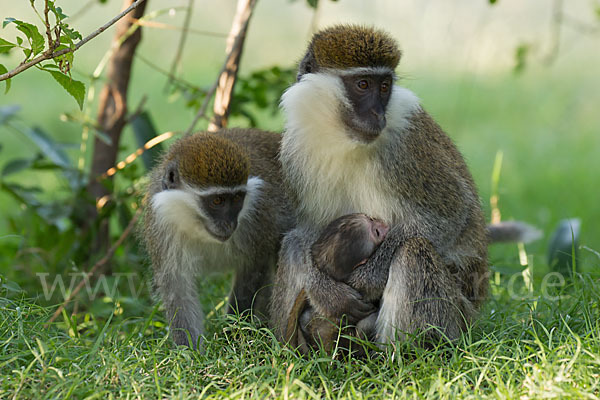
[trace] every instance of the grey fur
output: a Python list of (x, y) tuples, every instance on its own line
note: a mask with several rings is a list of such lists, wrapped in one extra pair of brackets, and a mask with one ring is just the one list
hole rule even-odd
[[(377, 323), (377, 339), (383, 343), (405, 338), (407, 334), (437, 326), (437, 330), (430, 331), (433, 338), (444, 336), (454, 340), (471, 321), (486, 297), (488, 281), (487, 256), (488, 236), (475, 184), (460, 153), (450, 139), (405, 89), (394, 87), (397, 97), (391, 99), (386, 111), (387, 125), (374, 142), (368, 145), (351, 145), (352, 136), (340, 115), (326, 114), (320, 110), (334, 110), (333, 104), (317, 104), (318, 99), (311, 99), (311, 106), (317, 114), (311, 119), (306, 108), (290, 117), (297, 107), (302, 107), (302, 98), (294, 97), (297, 93), (308, 94), (306, 86), (318, 80), (300, 70), (301, 79), (286, 94), (282, 103), (288, 118), (281, 154), (284, 178), (299, 211), (299, 226), (283, 240), (271, 310), (271, 315), (279, 338), (285, 342), (285, 317), (289, 316), (299, 293), (303, 290), (316, 312), (334, 322), (346, 315), (349, 323), (354, 324), (372, 313), (368, 299), (382, 297)], [(384, 220), (393, 229), (363, 270), (364, 274), (347, 283), (335, 281), (315, 267), (307, 255), (310, 245), (323, 225), (323, 216), (334, 218), (354, 212), (362, 212)], [(309, 132), (302, 131), (305, 125), (318, 130), (320, 136), (335, 135), (341, 147), (322, 151), (316, 146), (304, 148)], [(335, 71), (328, 70), (319, 82), (331, 82), (334, 93), (324, 100), (338, 102), (338, 109), (348, 102), (343, 91), (337, 89)], [(305, 207), (306, 199), (315, 194), (330, 201), (312, 202), (313, 207)], [(376, 189), (356, 194), (361, 185), (368, 185)], [(349, 170), (331, 169), (342, 164)], [(345, 164), (334, 160), (353, 160)], [(326, 159), (319, 159), (320, 154), (326, 154)], [(373, 170), (378, 174), (373, 182)], [(322, 121), (319, 128), (316, 121)]]
[[(208, 273), (235, 270), (233, 287), (229, 300), (229, 312), (251, 310), (256, 315), (263, 318), (268, 315), (268, 306), (281, 238), (294, 224), (288, 199), (281, 189), (282, 183), (278, 158), (280, 135), (251, 129), (227, 129), (216, 133), (234, 142), (248, 155), (250, 162), (250, 176), (257, 177), (262, 181), (249, 206), (245, 203), (240, 215), (237, 229), (225, 243), (209, 242), (182, 232), (180, 227), (161, 224), (151, 204), (154, 195), (163, 191), (161, 181), (167, 165), (177, 154), (165, 154), (160, 165), (152, 171), (144, 203), (144, 223), (140, 232), (152, 263), (154, 277), (153, 284), (156, 293), (163, 302), (171, 329), (172, 337), (176, 344), (198, 346), (201, 342), (204, 316), (199, 303), (196, 281)], [(190, 220), (202, 225), (197, 215), (189, 215)]]

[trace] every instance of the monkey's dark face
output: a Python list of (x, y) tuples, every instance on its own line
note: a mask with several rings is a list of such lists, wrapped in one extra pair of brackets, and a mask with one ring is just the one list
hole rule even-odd
[(240, 190), (232, 192), (224, 192), (200, 196), (200, 206), (204, 211), (203, 220), (206, 229), (212, 236), (221, 241), (225, 241), (231, 237), (238, 225), (238, 217), (243, 207), (245, 195), (245, 191)]
[(350, 214), (332, 221), (323, 231), (311, 248), (311, 252), (316, 266), (338, 281), (346, 281), (357, 267), (364, 264), (386, 237), (389, 227), (382, 221), (371, 218), (363, 214)]
[(390, 73), (375, 73), (371, 74), (355, 74), (343, 75), (341, 77), (350, 105), (344, 109), (342, 116), (344, 123), (350, 128), (349, 133), (353, 139), (366, 144), (370, 143), (375, 140), (386, 126), (386, 110), (391, 94), (393, 86), (393, 75)]
[(172, 208), (183, 208), (177, 218), (180, 229), (195, 223), (196, 228), (191, 231), (207, 233), (209, 240), (215, 239), (219, 242), (226, 242), (235, 231), (238, 225), (238, 219), (243, 208), (247, 188), (245, 184), (232, 187), (212, 186), (199, 188), (183, 180), (179, 172), (177, 162), (172, 162), (167, 167), (162, 180), (162, 191), (172, 191), (180, 194), (174, 197), (168, 207)]

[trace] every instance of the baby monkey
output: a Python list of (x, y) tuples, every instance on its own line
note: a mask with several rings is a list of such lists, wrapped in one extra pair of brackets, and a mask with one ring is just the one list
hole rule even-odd
[[(361, 281), (361, 289), (369, 289), (369, 283), (363, 281), (369, 274), (361, 274), (361, 268), (384, 240), (390, 228), (384, 222), (371, 218), (364, 214), (356, 213), (343, 216), (334, 220), (325, 227), (318, 238), (311, 247), (311, 256), (316, 267), (337, 281), (343, 282), (353, 287), (361, 293), (364, 300), (376, 304), (379, 300), (381, 293), (374, 299), (369, 290), (363, 292), (357, 287), (353, 286), (353, 282)], [(310, 348), (315, 348), (320, 343), (325, 351), (330, 351), (340, 335), (340, 321), (331, 321), (318, 313), (316, 309), (312, 307), (304, 289), (302, 289), (296, 299), (286, 327), (286, 339), (291, 347), (297, 347), (301, 353), (306, 354)], [(341, 333), (345, 335), (359, 337), (363, 339), (373, 339), (375, 332), (375, 324), (378, 312), (374, 312), (367, 317), (358, 322), (355, 327), (347, 327)], [(338, 343), (342, 348), (348, 348), (350, 344), (348, 338), (340, 337)]]

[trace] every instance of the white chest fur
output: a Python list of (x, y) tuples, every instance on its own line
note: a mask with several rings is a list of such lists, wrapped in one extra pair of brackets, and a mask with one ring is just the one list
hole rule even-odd
[(401, 140), (399, 136), (409, 123), (407, 119), (420, 105), (416, 96), (407, 89), (395, 86), (387, 108), (387, 127), (376, 141), (368, 145), (353, 141), (345, 131), (346, 127), (340, 119), (340, 105), (347, 101), (342, 83), (338, 77), (328, 74), (307, 74), (283, 95), (281, 104), (287, 118), (286, 127), (282, 141), (281, 158), (285, 174), (298, 193), (300, 218), (305, 222), (321, 226), (342, 215), (355, 212), (362, 212), (390, 223), (394, 223), (402, 218), (402, 205), (393, 192), (382, 185), (380, 164), (377, 155), (378, 149), (393, 140)]

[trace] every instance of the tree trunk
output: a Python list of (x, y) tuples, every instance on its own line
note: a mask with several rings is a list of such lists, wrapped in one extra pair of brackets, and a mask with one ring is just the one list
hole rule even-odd
[[(141, 39), (141, 27), (137, 28), (134, 33), (125, 38), (129, 29), (134, 25), (134, 21), (144, 15), (147, 0), (118, 22), (116, 26), (116, 33), (112, 43), (115, 48), (108, 65), (106, 82), (99, 96), (98, 125), (100, 130), (111, 139), (110, 145), (96, 137), (94, 141), (93, 154), (88, 191), (92, 197), (96, 199), (96, 207), (91, 207), (88, 224), (92, 224), (98, 217), (98, 211), (105, 202), (107, 196), (111, 194), (110, 184), (103, 183), (99, 178), (102, 174), (115, 165), (117, 157), (122, 130), (126, 123), (127, 107), (127, 92), (130, 80), (134, 54)], [(109, 246), (109, 220), (107, 218), (102, 220), (92, 244), (92, 254), (103, 254)], [(135, 0), (123, 0), (123, 9), (130, 6)], [(104, 272), (110, 272), (110, 267), (106, 267)], [(99, 201), (102, 197), (105, 201)]]

